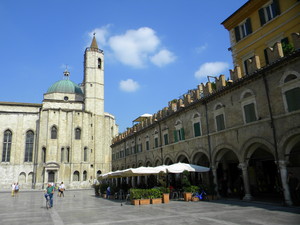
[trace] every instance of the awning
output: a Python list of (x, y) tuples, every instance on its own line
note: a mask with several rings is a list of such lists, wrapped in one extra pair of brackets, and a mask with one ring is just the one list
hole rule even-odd
[(181, 162), (170, 165), (162, 165), (155, 167), (147, 167), (131, 168), (123, 170), (119, 170), (100, 175), (99, 178), (100, 179), (118, 178), (123, 177), (142, 176), (154, 174), (165, 173), (183, 173), (184, 171), (193, 172), (208, 172), (210, 169), (207, 167), (200, 166), (191, 164), (181, 163), (179, 163)]

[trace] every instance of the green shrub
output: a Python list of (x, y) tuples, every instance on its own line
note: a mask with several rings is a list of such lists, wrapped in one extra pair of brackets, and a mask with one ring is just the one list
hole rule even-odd
[(158, 188), (161, 192), (162, 193), (170, 193), (170, 189), (165, 187), (158, 187)]
[(106, 194), (106, 189), (107, 191), (108, 184), (104, 183), (103, 182), (100, 186), (100, 190), (101, 194)]
[(194, 193), (199, 191), (199, 187), (197, 186), (192, 186), (194, 185), (187, 187), (183, 187), (184, 192), (189, 192)]
[(133, 199), (141, 199), (142, 197), (142, 190), (144, 189), (132, 189), (134, 188), (130, 189), (130, 197), (131, 201)]
[(149, 189), (132, 189), (134, 188), (130, 189), (130, 199), (148, 199), (161, 198), (162, 196), (162, 192), (161, 190), (157, 188)]

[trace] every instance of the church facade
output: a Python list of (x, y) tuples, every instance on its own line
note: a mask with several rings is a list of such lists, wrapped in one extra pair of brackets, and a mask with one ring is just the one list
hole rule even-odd
[(111, 139), (118, 134), (118, 127), (115, 123), (115, 119), (113, 115), (104, 112), (104, 53), (98, 47), (95, 37), (93, 38), (91, 46), (85, 50), (84, 61), (84, 75), (82, 84), (78, 85), (69, 79), (70, 74), (66, 69), (63, 79), (53, 84), (44, 95), (43, 104), (0, 102), (0, 148), (2, 152), (0, 166), (0, 188), (9, 188), (12, 183), (19, 182), (22, 189), (41, 188), (48, 182), (55, 183), (64, 182), (67, 188), (77, 188), (90, 187), (90, 183), (100, 174), (111, 170)]

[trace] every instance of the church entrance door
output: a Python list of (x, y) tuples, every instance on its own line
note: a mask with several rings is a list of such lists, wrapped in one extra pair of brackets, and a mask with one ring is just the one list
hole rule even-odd
[(49, 171), (48, 174), (48, 183), (54, 183), (55, 177), (55, 172), (53, 171)]

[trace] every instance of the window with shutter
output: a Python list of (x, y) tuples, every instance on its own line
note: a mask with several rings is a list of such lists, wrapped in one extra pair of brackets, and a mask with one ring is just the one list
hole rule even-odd
[(249, 104), (244, 106), (245, 119), (246, 123), (249, 123), (257, 120), (255, 109), (255, 107), (254, 103)]
[(164, 134), (164, 144), (167, 145), (168, 145), (168, 134)]
[(300, 109), (300, 88), (298, 87), (293, 89), (292, 89), (285, 92), (286, 100), (289, 112), (295, 111)]
[(224, 116), (225, 115), (221, 114), (217, 116), (216, 117), (217, 131), (220, 131), (225, 129)]
[(195, 137), (201, 136), (200, 123), (198, 122), (196, 123), (194, 123), (194, 133)]
[(272, 0), (274, 1), (270, 4), (260, 9), (259, 10), (259, 16), (261, 24), (262, 27), (266, 22), (267, 22), (271, 20), (277, 16), (280, 15), (280, 8), (278, 0)]
[(178, 142), (177, 130), (175, 130), (174, 133), (174, 142)]

